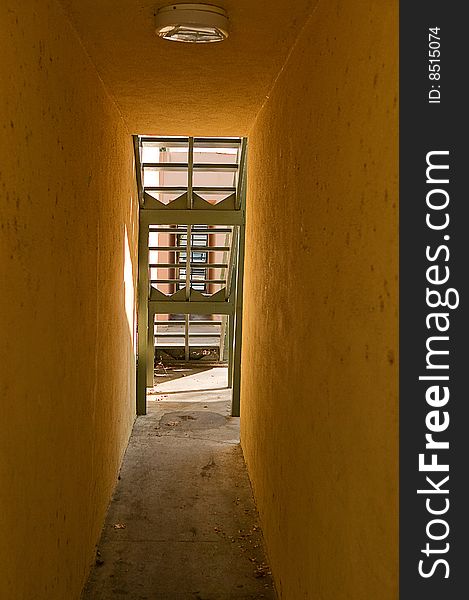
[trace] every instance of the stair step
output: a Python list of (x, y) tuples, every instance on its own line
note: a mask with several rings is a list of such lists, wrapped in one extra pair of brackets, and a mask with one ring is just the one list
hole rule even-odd
[[(194, 137), (194, 149), (203, 148), (238, 148), (242, 142), (241, 138), (235, 137), (231, 138), (203, 137)], [(189, 138), (176, 136), (174, 137), (161, 137), (141, 136), (140, 140), (142, 144), (153, 144), (154, 146), (167, 147), (184, 147), (189, 145)]]
[[(150, 232), (166, 233), (175, 234), (179, 233), (186, 234), (186, 226), (180, 226), (177, 228), (162, 227), (150, 225)], [(201, 233), (210, 235), (220, 233), (232, 233), (232, 228), (225, 227), (216, 229), (214, 228), (195, 229), (193, 225), (192, 229), (192, 233)]]
[[(221, 325), (223, 321), (217, 320), (189, 320), (190, 326), (197, 325)], [(184, 326), (186, 321), (181, 320), (181, 321), (172, 320), (168, 321), (155, 321), (155, 326), (173, 326), (171, 325)]]
[[(195, 163), (192, 168), (196, 171), (237, 171), (239, 165), (236, 163)], [(186, 171), (188, 168), (188, 163), (142, 163), (142, 168), (145, 169), (163, 170), (182, 171)]]
[[(193, 187), (193, 191), (197, 193), (214, 194), (231, 194), (236, 192), (236, 187)], [(145, 192), (152, 192), (175, 193), (183, 193), (187, 191), (187, 187), (179, 186), (145, 186), (144, 189)]]
[[(206, 338), (220, 337), (220, 333), (216, 332), (192, 332), (189, 334), (189, 338), (194, 337), (208, 337)], [(160, 338), (158, 337), (167, 338), (185, 337), (185, 332), (179, 333), (159, 332), (155, 333), (155, 337)]]
[[(214, 247), (206, 246), (192, 245), (192, 252), (197, 251), (202, 251), (206, 252), (210, 251), (229, 252), (231, 247), (227, 246), (212, 246)], [(151, 251), (186, 251), (186, 246), (150, 246), (149, 249)], [(194, 250), (195, 247), (198, 250)]]
[[(191, 268), (205, 268), (203, 269), (212, 268), (220, 268), (220, 269), (229, 267), (227, 263), (217, 263), (195, 262), (190, 263)], [(186, 268), (186, 262), (181, 262), (179, 263), (150, 263), (149, 266), (151, 268), (164, 268), (168, 269), (173, 268)], [(194, 252), (194, 250), (191, 251)]]
[[(226, 279), (192, 279), (191, 282), (192, 285), (197, 284), (208, 284), (210, 283), (215, 284), (219, 284), (226, 283)], [(185, 279), (150, 279), (151, 283), (161, 284), (170, 283), (183, 283)]]

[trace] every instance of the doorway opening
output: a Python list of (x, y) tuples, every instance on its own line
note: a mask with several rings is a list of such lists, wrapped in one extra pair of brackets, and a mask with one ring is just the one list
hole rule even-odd
[(240, 378), (245, 220), (247, 138), (134, 136), (137, 181), (140, 201), (137, 399), (137, 414), (146, 414), (147, 403), (180, 389), (180, 379), (184, 378), (186, 385), (193, 384), (192, 392), (198, 389), (231, 389), (229, 415), (240, 416)]

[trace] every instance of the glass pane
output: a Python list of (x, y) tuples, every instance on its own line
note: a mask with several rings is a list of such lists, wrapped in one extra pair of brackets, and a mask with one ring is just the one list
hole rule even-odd
[(228, 172), (220, 170), (214, 171), (195, 170), (193, 176), (193, 187), (235, 187), (235, 177), (236, 173), (228, 171)]
[(187, 188), (188, 183), (188, 178), (187, 169), (181, 171), (166, 169), (168, 170), (162, 170), (152, 167), (145, 167), (143, 170), (143, 187), (180, 187)]
[(200, 262), (204, 263), (207, 262), (207, 253), (205, 252), (193, 252), (192, 255), (192, 261), (195, 262)]
[(233, 164), (237, 163), (237, 149), (233, 148), (206, 148), (202, 149), (194, 148), (194, 163), (199, 164), (203, 163), (218, 164)]

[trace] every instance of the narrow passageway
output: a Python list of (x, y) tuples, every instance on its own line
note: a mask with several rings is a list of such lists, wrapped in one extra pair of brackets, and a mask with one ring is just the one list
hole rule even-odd
[[(0, 81), (4, 82), (0, 99), (0, 348), (0, 600), (80, 600), (110, 600), (209, 600), (274, 598), (269, 566), (280, 600), (395, 600), (399, 593), (399, 85), (399, 3), (395, 0), (258, 0), (216, 1), (228, 14), (229, 38), (219, 43), (181, 43), (156, 35), (159, 8), (181, 15), (162, 0), (149, 2), (98, 0), (0, 1)], [(229, 365), (230, 390), (214, 370), (159, 372), (154, 390), (153, 366), (173, 360), (192, 364), (208, 359)], [(253, 487), (266, 542), (267, 564), (249, 481)]]
[(118, 484), (108, 513), (99, 547), (97, 562), (84, 593), (84, 600), (106, 600), (110, 598), (128, 598), (134, 600), (196, 599), (200, 600), (249, 599), (272, 599), (276, 597), (263, 548), (262, 535), (239, 442), (239, 419), (231, 417), (231, 390), (227, 388), (227, 368), (193, 368), (185, 366), (157, 372), (156, 387), (148, 391), (148, 415), (137, 418), (124, 460)]

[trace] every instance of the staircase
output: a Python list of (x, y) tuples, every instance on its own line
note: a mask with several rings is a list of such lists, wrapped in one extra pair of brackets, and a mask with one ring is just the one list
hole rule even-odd
[(142, 415), (146, 410), (146, 386), (153, 386), (155, 359), (188, 362), (206, 360), (228, 362), (230, 386), (233, 390), (233, 414), (239, 413), (239, 391), (242, 315), (242, 281), (244, 250), (244, 225), (247, 139), (242, 138), (161, 137), (134, 136), (140, 206), (138, 352), (138, 405)]

